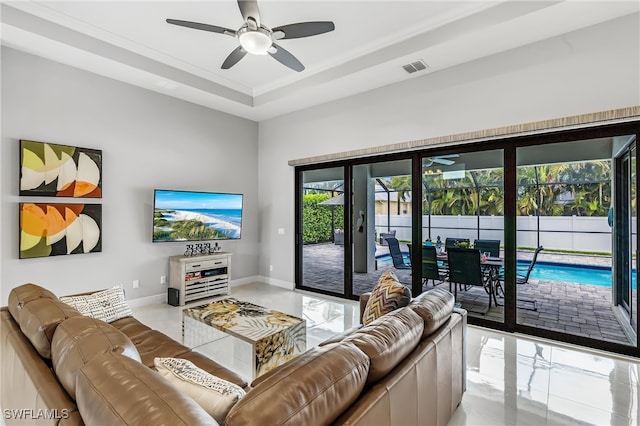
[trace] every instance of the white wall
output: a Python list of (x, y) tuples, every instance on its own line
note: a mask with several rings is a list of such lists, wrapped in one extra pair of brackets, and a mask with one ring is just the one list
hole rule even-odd
[[(612, 249), (611, 229), (608, 224), (607, 217), (595, 216), (577, 216), (543, 216), (539, 218), (540, 236), (540, 244), (547, 249), (553, 249), (604, 252), (611, 253)], [(472, 241), (478, 238), (478, 216), (448, 215), (431, 215), (431, 237), (434, 241), (439, 235), (443, 241), (447, 238), (467, 238)], [(375, 215), (375, 224), (378, 234), (385, 232), (389, 229), (396, 230), (396, 239), (403, 241), (410, 241), (412, 233), (412, 219), (410, 215)], [(534, 216), (517, 216), (516, 221), (516, 244), (520, 247), (536, 247), (538, 243), (537, 238), (538, 218)], [(480, 239), (496, 239), (504, 242), (504, 216), (480, 216)], [(426, 239), (428, 228), (428, 216), (422, 216), (422, 240)], [(390, 227), (386, 226), (389, 218)], [(632, 226), (635, 230), (635, 220)]]
[[(260, 179), (259, 183), (261, 238), (260, 275), (271, 276), (273, 280), (292, 283), (294, 279), (294, 169), (286, 164), (288, 160), (463, 132), (640, 105), (640, 62), (639, 21), (637, 15), (622, 18), (589, 28), (393, 85), (263, 122), (259, 126), (260, 153), (259, 157)], [(278, 235), (276, 229), (285, 228), (285, 235)], [(273, 272), (269, 272), (269, 264), (274, 266)]]
[[(6, 304), (9, 289), (26, 282), (39, 283), (60, 295), (124, 284), (128, 300), (166, 293), (166, 285), (160, 285), (160, 275), (168, 275), (168, 256), (184, 253), (185, 243), (151, 244), (153, 188), (218, 191), (244, 193), (243, 235), (240, 241), (221, 242), (222, 249), (233, 252), (232, 279), (256, 276), (259, 255), (258, 240), (257, 152), (258, 127), (255, 122), (225, 114), (7, 48), (2, 48), (2, 131), (0, 149), (0, 237), (0, 265), (1, 305)], [(74, 202), (97, 202), (103, 205), (102, 253), (18, 260), (18, 203), (22, 201), (52, 202), (52, 198), (18, 197), (19, 166), (19, 139), (24, 139), (101, 149), (103, 154), (103, 198), (99, 200), (64, 200)], [(140, 288), (132, 289), (133, 279), (140, 279)]]

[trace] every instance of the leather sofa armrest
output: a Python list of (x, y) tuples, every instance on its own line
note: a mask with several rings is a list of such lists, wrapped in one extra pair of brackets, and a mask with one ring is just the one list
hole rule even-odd
[(454, 306), (453, 312), (457, 313), (465, 317), (467, 316), (467, 310), (466, 310), (462, 308), (455, 308)]
[(365, 308), (368, 301), (371, 295), (371, 292), (367, 292), (362, 294), (361, 294), (359, 298), (360, 308), (360, 313), (359, 318), (360, 324), (362, 324), (362, 320)]

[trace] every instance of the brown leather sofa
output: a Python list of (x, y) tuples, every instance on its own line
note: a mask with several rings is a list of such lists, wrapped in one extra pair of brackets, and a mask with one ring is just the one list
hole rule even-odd
[[(154, 357), (175, 357), (188, 359), (201, 368), (245, 388), (247, 394), (231, 409), (224, 422), (228, 425), (306, 425), (339, 424), (351, 425), (446, 424), (461, 401), (465, 388), (465, 351), (466, 311), (453, 309), (453, 295), (443, 290), (433, 290), (413, 299), (410, 305), (387, 314), (367, 326), (355, 329), (313, 348), (291, 361), (258, 378), (250, 385), (242, 378), (208, 358), (153, 330), (131, 317), (123, 318), (109, 324), (81, 315), (46, 289), (28, 283), (11, 291), (8, 305), (0, 310), (1, 352), (1, 403), (6, 423), (78, 425), (204, 425), (218, 423), (191, 399), (178, 391), (153, 369)], [(366, 295), (361, 298), (361, 307), (366, 303)]]

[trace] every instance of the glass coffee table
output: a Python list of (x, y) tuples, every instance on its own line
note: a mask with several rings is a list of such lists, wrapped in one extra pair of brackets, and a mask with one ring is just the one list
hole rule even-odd
[(250, 344), (252, 348), (251, 360), (253, 379), (292, 359), (306, 350), (306, 322), (302, 319), (284, 313), (232, 298), (226, 298), (200, 306), (184, 309), (183, 314), (182, 329), (183, 343), (192, 348), (220, 339), (221, 332), (234, 337)]

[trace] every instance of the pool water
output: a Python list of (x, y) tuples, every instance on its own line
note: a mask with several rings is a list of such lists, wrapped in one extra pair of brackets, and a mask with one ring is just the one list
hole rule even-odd
[[(553, 281), (572, 282), (576, 283), (610, 287), (612, 280), (611, 268), (599, 266), (581, 265), (574, 265), (561, 263), (538, 261), (531, 272), (530, 278)], [(524, 274), (530, 262), (518, 260), (518, 272)], [(634, 284), (633, 288), (636, 289), (636, 272), (634, 269), (632, 279)]]
[[(612, 276), (611, 269), (607, 267), (584, 265), (575, 265), (553, 262), (538, 261), (531, 273), (530, 278), (535, 279), (576, 283), (610, 287), (612, 280)], [(523, 260), (518, 260), (517, 267), (519, 274), (525, 274), (528, 266), (530, 262)], [(382, 255), (376, 258), (378, 262), (388, 263), (392, 263), (390, 255)], [(636, 271), (634, 270), (632, 277), (634, 290), (637, 286)], [(409, 263), (407, 254), (403, 253), (405, 263)]]

